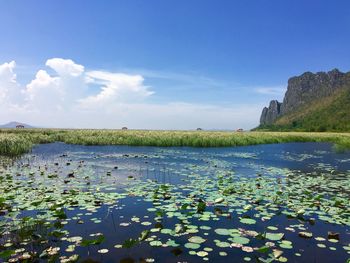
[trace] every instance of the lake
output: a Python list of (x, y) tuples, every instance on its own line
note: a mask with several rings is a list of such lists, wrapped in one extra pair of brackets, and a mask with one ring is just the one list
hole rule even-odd
[(329, 143), (292, 143), (222, 148), (95, 146), (70, 145), (62, 143), (52, 143), (35, 146), (31, 153), (16, 159), (1, 159), (0, 178), (0, 261), (16, 262), (20, 260), (51, 262), (175, 262), (318, 262), (346, 262), (350, 255), (350, 152), (336, 153)]

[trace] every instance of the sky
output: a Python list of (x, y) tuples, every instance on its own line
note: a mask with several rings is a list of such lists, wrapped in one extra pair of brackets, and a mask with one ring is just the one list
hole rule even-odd
[(39, 127), (86, 128), (120, 128), (124, 126), (134, 129), (234, 129), (240, 128), (249, 129), (257, 126), (262, 108), (272, 99), (282, 100), (287, 87), (288, 78), (307, 72), (327, 71), (337, 68), (342, 71), (350, 71), (350, 1), (302, 0), (176, 0), (118, 0), (112, 1), (70, 0), (0, 0), (0, 124), (12, 121), (24, 122)]

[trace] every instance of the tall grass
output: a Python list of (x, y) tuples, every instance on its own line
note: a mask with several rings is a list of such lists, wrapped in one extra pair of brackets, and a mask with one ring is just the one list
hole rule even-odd
[(19, 155), (23, 153), (27, 152), (32, 148), (33, 144), (31, 141), (20, 135), (8, 134), (1, 134), (0, 137), (0, 155), (5, 155), (12, 156)]
[(157, 131), (135, 130), (67, 130), (45, 129), (26, 129), (22, 130), (14, 129), (2, 129), (0, 132), (0, 154), (13, 156), (22, 154), (31, 150), (32, 146), (36, 144), (59, 141), (71, 144), (94, 145), (121, 145), (144, 146), (179, 146), (202, 147), (222, 147), (277, 143), (292, 142), (328, 142), (335, 143), (339, 149), (350, 149), (350, 133), (317, 133), (295, 132), (220, 132), (198, 131)]

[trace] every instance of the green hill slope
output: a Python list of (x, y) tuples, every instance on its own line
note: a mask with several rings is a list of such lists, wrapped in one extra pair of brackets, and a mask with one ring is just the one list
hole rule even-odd
[(350, 86), (339, 90), (330, 96), (314, 101), (307, 105), (300, 108), (296, 111), (286, 114), (276, 119), (274, 123), (269, 125), (260, 125), (258, 129), (282, 131), (292, 130), (297, 131), (350, 131)]

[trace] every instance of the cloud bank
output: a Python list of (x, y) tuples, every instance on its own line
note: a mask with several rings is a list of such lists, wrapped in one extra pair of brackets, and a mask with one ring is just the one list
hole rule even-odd
[(16, 61), (0, 64), (0, 122), (15, 121), (25, 122), (45, 127), (80, 128), (119, 128), (123, 126), (141, 129), (194, 129), (199, 126), (205, 129), (242, 128), (251, 128), (255, 126), (260, 113), (261, 105), (236, 105), (228, 106), (194, 104), (181, 102), (174, 98), (172, 102), (163, 104), (151, 102), (152, 96), (155, 92), (152, 88), (144, 84), (145, 80), (141, 74), (129, 74), (97, 70), (89, 70), (70, 59), (53, 58), (47, 60), (45, 64), (46, 68), (38, 70), (33, 79), (24, 85), (20, 85), (15, 72), (16, 66)]

